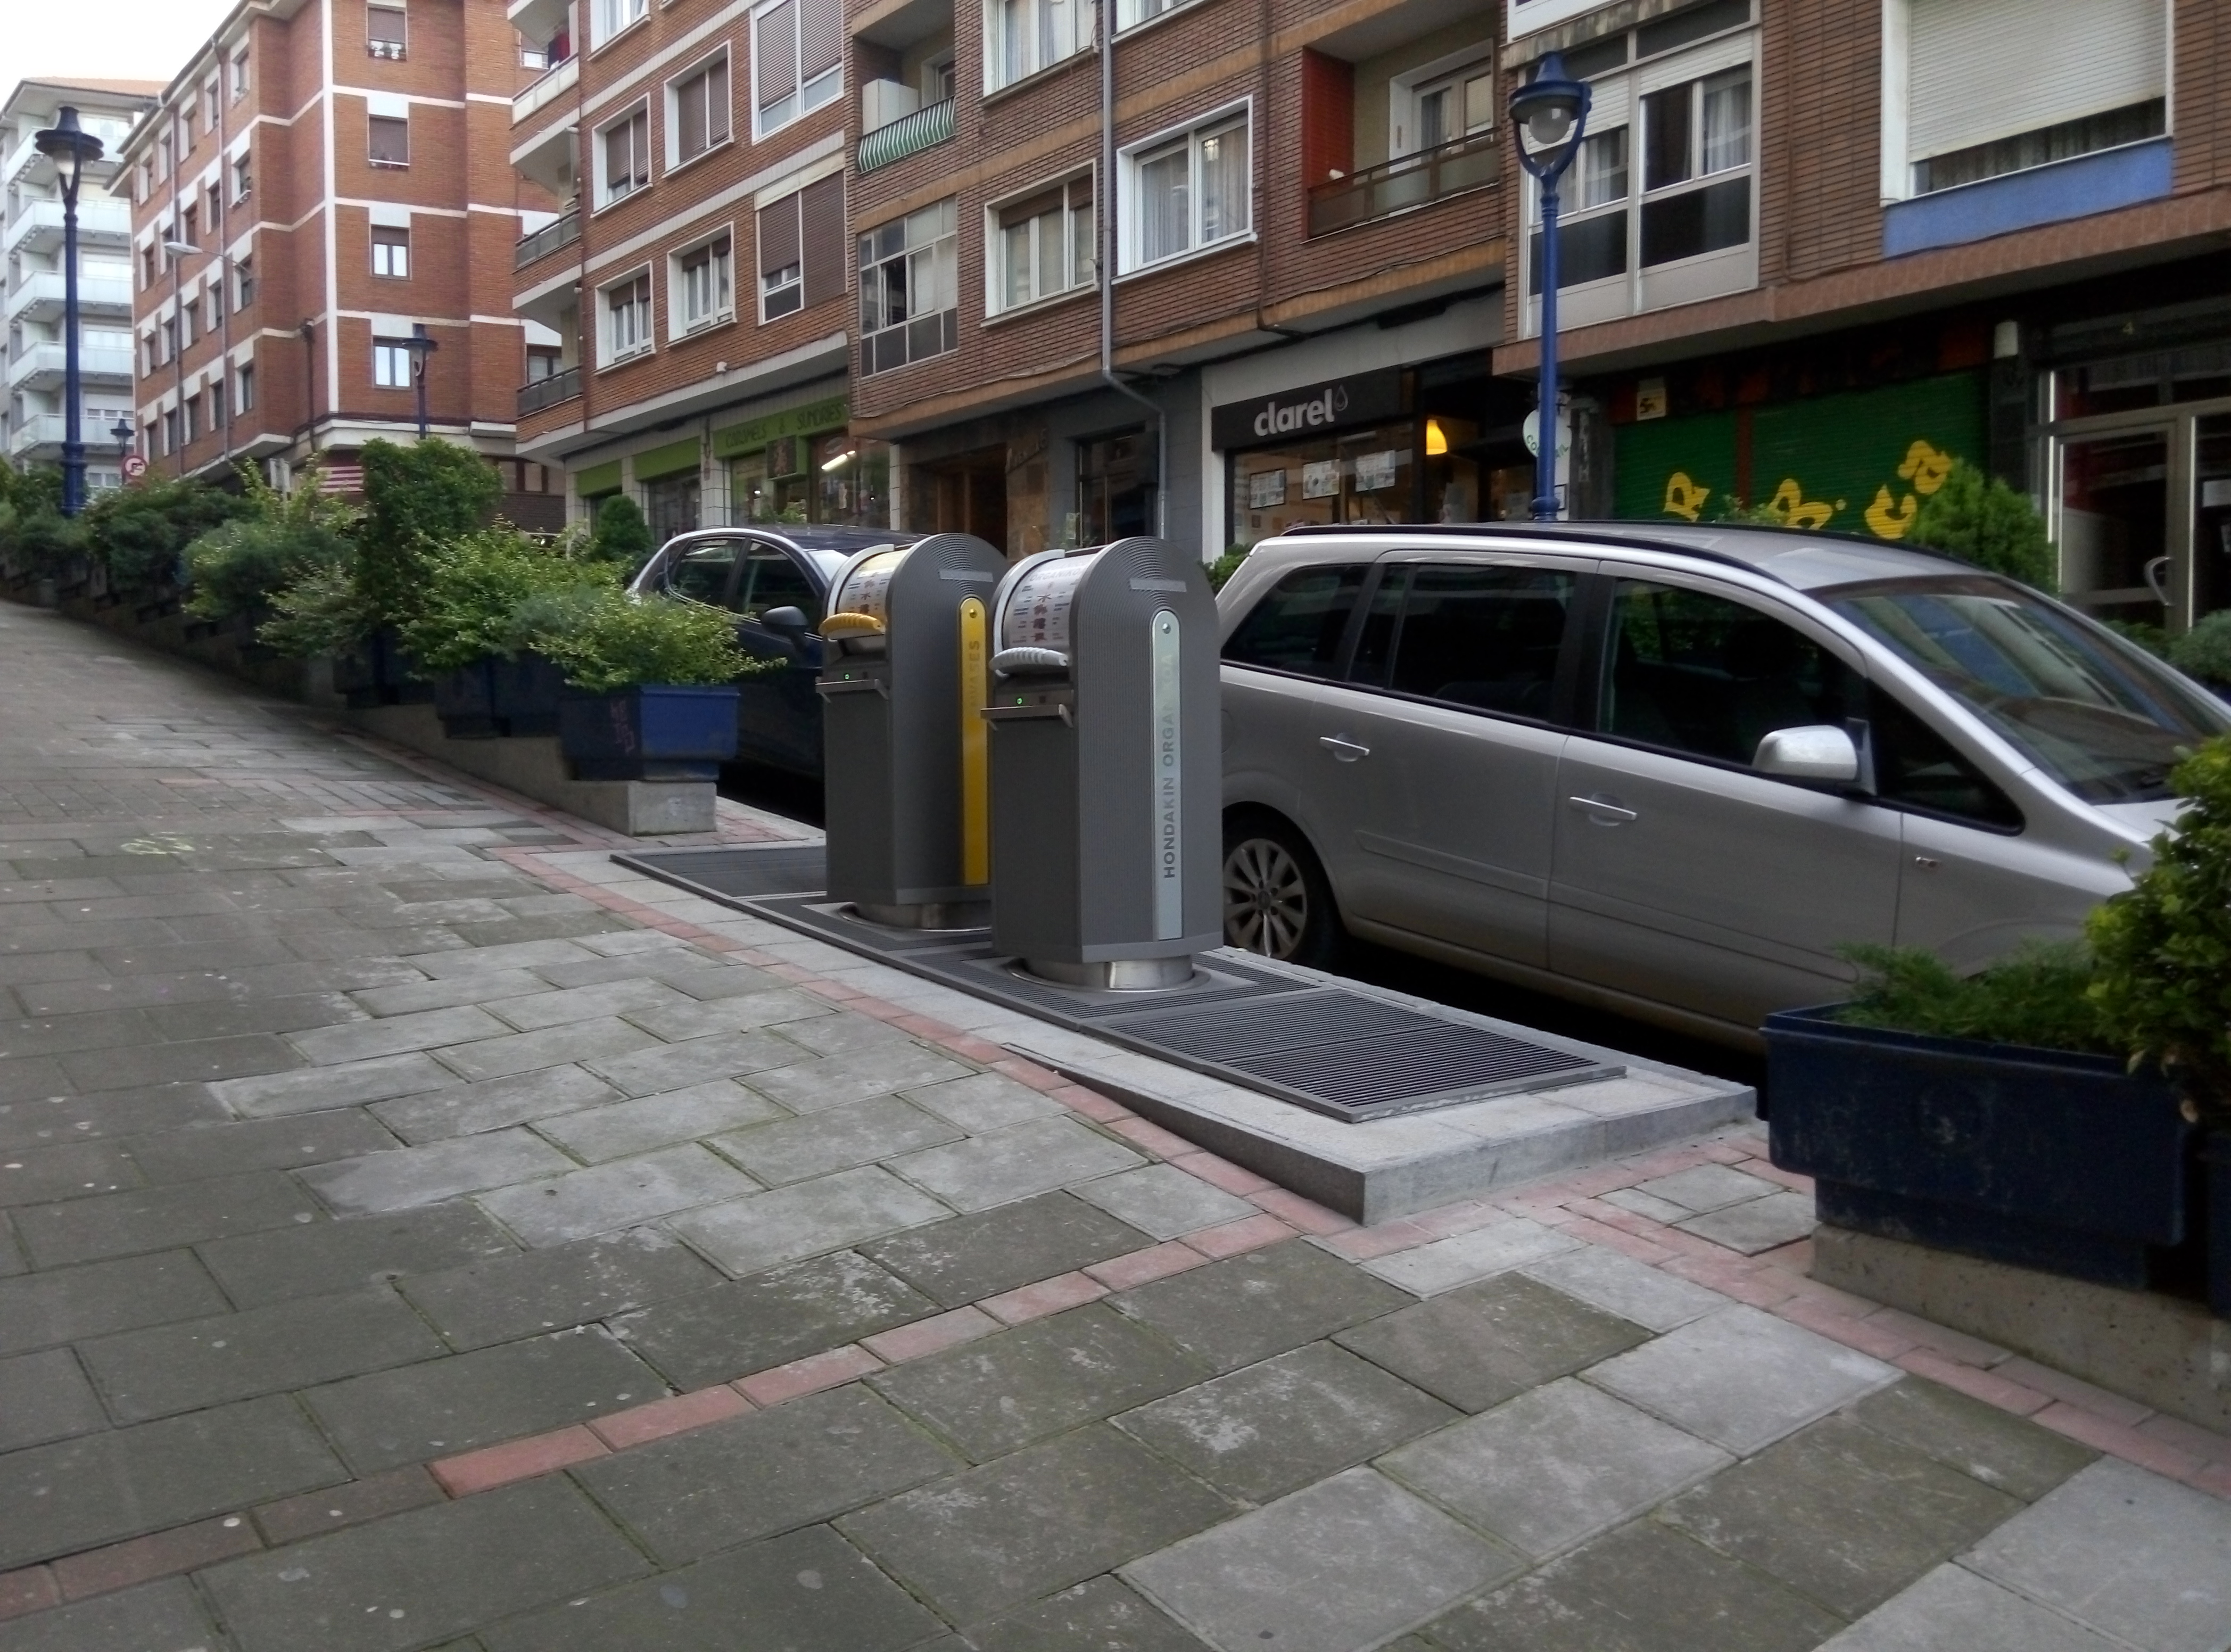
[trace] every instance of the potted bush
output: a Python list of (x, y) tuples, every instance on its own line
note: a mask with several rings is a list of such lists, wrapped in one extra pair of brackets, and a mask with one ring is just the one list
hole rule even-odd
[(360, 511), (322, 489), (317, 467), (299, 472), (293, 492), (282, 496), (267, 484), (254, 464), (244, 463), (237, 467), (248, 510), (189, 541), (181, 556), (188, 591), (184, 611), (209, 634), (230, 631), (252, 645), (258, 625), (271, 614), (276, 594), (314, 569), (333, 569), (352, 577), (353, 533)]
[(568, 687), (559, 707), (561, 748), (582, 780), (711, 780), (737, 748), (737, 678), (767, 668), (735, 648), (732, 618), (721, 610), (662, 597), (638, 597), (605, 587), (581, 590), (545, 606), (546, 620), (533, 638), (538, 650), (562, 670)]
[(2231, 699), (2231, 611), (2220, 611), (2200, 619), (2187, 632), (2167, 643), (2163, 651), (2173, 665), (2202, 683), (2220, 697)]
[(353, 580), (362, 610), (372, 622), (363, 646), (374, 703), (424, 703), (433, 698), (432, 683), (400, 643), (400, 630), (417, 618), (430, 581), (431, 567), (443, 547), (488, 525), (501, 497), (501, 481), (492, 466), (469, 450), (435, 438), (405, 446), (375, 438), (362, 449), (365, 504)]

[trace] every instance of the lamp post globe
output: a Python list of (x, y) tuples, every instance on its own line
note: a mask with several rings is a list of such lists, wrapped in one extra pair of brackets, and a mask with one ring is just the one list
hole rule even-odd
[(1556, 303), (1560, 282), (1558, 219), (1562, 178), (1582, 145), (1592, 95), (1588, 84), (1568, 77), (1560, 54), (1553, 52), (1542, 61), (1535, 75), (1513, 93), (1509, 104), (1521, 167), (1537, 182), (1541, 211), (1542, 252), (1539, 279), (1541, 361), (1536, 437), (1536, 483), (1529, 515), (1536, 521), (1555, 521), (1560, 509), (1556, 492), (1558, 377)]
[(100, 139), (81, 129), (78, 111), (67, 104), (58, 109), (55, 126), (34, 133), (35, 148), (55, 162), (64, 204), (64, 264), (65, 396), (61, 514), (74, 516), (85, 504), (85, 456), (82, 430), (77, 204), (83, 167), (103, 158), (104, 146)]

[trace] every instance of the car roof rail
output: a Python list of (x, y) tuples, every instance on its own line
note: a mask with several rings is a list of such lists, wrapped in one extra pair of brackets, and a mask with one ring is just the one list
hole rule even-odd
[[(1586, 543), (1685, 555), (1743, 569), (1785, 584), (1769, 567), (1720, 548), (1693, 544), (1678, 532), (1658, 534), (1630, 522), (1599, 523), (1584, 521), (1556, 523), (1520, 522), (1432, 524), (1368, 524), (1296, 523), (1282, 530), (1277, 538), (1373, 535), (1388, 533), (1468, 537), (1513, 537), (1563, 543), (1582, 539)], [(1800, 533), (1763, 523), (1710, 523), (1710, 531), (1771, 535), (1781, 541), (1820, 540), (1849, 541), (1879, 548), (1879, 542), (1864, 536), (1807, 530)]]

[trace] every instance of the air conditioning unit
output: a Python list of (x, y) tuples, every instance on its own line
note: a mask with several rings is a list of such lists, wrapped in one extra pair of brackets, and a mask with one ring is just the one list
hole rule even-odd
[(918, 111), (922, 104), (919, 91), (896, 81), (878, 79), (866, 81), (862, 88), (863, 131), (873, 131)]

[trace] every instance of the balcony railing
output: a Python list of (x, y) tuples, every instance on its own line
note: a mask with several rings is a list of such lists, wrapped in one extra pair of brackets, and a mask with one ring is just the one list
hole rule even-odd
[[(60, 200), (24, 200), (9, 224), (0, 249), (11, 253), (21, 250), (50, 251), (64, 243), (64, 206)], [(121, 201), (89, 198), (81, 198), (77, 211), (81, 243), (128, 241), (132, 233), (130, 205)]]
[[(7, 366), (8, 383), (11, 388), (48, 389), (63, 383), (66, 377), (66, 346), (58, 340), (29, 344), (19, 348)], [(81, 345), (80, 372), (85, 379), (113, 379), (130, 382), (133, 374), (133, 353), (130, 348)]]
[[(65, 276), (61, 271), (38, 271), (17, 278), (11, 282), (5, 312), (10, 321), (28, 316), (44, 321), (61, 316), (65, 303)], [(132, 306), (132, 291), (129, 278), (81, 275), (79, 283), (80, 305), (86, 309), (104, 308), (128, 314)]]
[(518, 414), (522, 418), (577, 397), (580, 394), (580, 369), (578, 366), (566, 368), (522, 386), (518, 392)]
[(521, 269), (579, 239), (580, 230), (579, 211), (577, 205), (569, 209), (553, 222), (521, 238), (516, 244), (514, 268)]
[(1463, 193), (1492, 185), (1497, 180), (1497, 136), (1488, 131), (1361, 171), (1346, 178), (1311, 187), (1309, 197), (1309, 234), (1314, 236), (1418, 208)]
[(512, 120), (514, 125), (527, 119), (536, 112), (579, 83), (580, 71), (579, 56), (570, 56), (554, 66), (517, 94), (513, 100)]
[(949, 99), (930, 105), (863, 135), (857, 149), (857, 169), (864, 174), (953, 138), (954, 132), (954, 101)]

